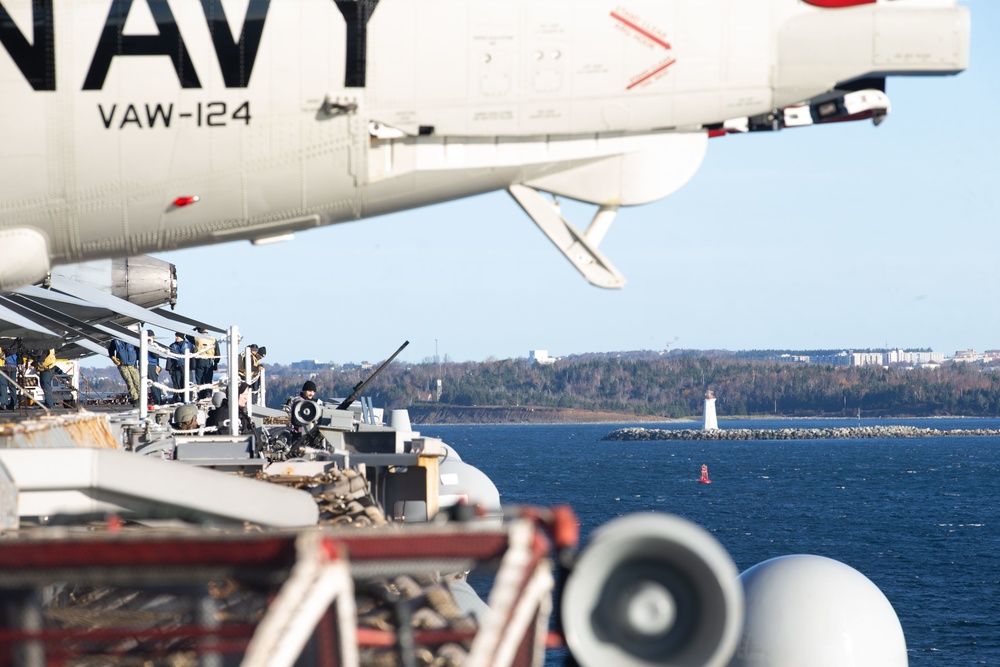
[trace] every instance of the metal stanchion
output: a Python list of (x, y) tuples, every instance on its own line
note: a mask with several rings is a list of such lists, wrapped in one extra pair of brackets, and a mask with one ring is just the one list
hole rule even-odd
[(265, 369), (262, 365), (259, 367), (260, 387), (258, 401), (258, 405), (265, 406), (266, 408), (266, 376)]
[(79, 360), (73, 364), (73, 370), (71, 378), (71, 383), (72, 393), (75, 404), (77, 410), (82, 410), (82, 406), (80, 392), (81, 370)]
[(231, 427), (231, 433), (238, 435), (240, 430), (238, 414), (238, 389), (239, 385), (238, 362), (238, 354), (239, 340), (238, 329), (236, 325), (232, 325), (229, 329), (228, 336), (228, 342), (229, 390), (229, 415)]
[(191, 350), (185, 348), (184, 355), (184, 403), (191, 403), (190, 372)]
[(145, 329), (145, 323), (140, 322), (139, 337), (140, 341), (139, 356), (139, 395), (138, 399), (139, 403), (139, 416), (140, 420), (145, 420), (148, 416), (148, 395), (149, 385), (148, 370), (148, 341)]

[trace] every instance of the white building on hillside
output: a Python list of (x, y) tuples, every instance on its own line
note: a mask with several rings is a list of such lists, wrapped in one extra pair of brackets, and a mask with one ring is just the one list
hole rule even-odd
[(893, 364), (922, 365), (936, 363), (942, 363), (944, 360), (944, 354), (939, 352), (908, 352), (901, 349), (897, 349), (886, 353), (887, 364)]
[(885, 355), (880, 352), (866, 352), (864, 353), (851, 353), (850, 356), (851, 360), (850, 365), (855, 366), (878, 365), (885, 365)]
[(938, 364), (944, 362), (944, 354), (939, 352), (913, 352), (898, 349), (885, 352), (875, 352), (853, 353), (849, 355), (851, 366), (903, 364), (913, 366), (917, 366), (929, 364)]
[(558, 358), (549, 357), (547, 350), (531, 350), (529, 353), (529, 362), (541, 365), (547, 365), (555, 363)]
[(957, 351), (951, 361), (958, 363), (983, 363), (987, 360), (985, 355), (978, 353), (973, 349), (969, 349), (965, 350), (961, 350)]

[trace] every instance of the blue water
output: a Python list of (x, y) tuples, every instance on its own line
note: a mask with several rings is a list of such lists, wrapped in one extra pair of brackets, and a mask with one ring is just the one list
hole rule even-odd
[[(580, 519), (582, 536), (616, 516), (650, 510), (674, 513), (703, 525), (726, 547), (740, 571), (777, 555), (812, 552), (842, 561), (863, 573), (881, 589), (897, 612), (906, 637), (911, 667), (935, 666), (1000, 665), (1000, 437), (947, 437), (896, 439), (729, 442), (601, 442), (601, 438), (616, 428), (635, 424), (580, 425), (422, 426), (420, 432), (454, 445), (464, 460), (487, 473), (501, 492), (503, 504), (572, 505)], [(1000, 419), (862, 420), (862, 425), (902, 424), (934, 428), (1000, 428)], [(857, 425), (857, 419), (839, 420), (723, 421), (722, 428), (771, 428)], [(713, 485), (696, 484), (702, 463), (708, 465)], [(659, 428), (691, 428), (696, 423), (642, 424)]]

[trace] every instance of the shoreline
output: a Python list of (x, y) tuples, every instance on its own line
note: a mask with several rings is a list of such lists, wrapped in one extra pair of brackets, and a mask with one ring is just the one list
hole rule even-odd
[[(655, 424), (673, 424), (691, 422), (701, 425), (702, 415), (676, 418), (659, 415), (640, 415), (610, 411), (534, 406), (467, 406), (419, 405), (407, 408), (412, 424), (432, 426), (522, 424)], [(718, 418), (720, 424), (725, 430), (725, 424), (737, 421), (837, 421), (855, 424), (857, 416), (828, 416), (732, 415)], [(964, 415), (924, 416), (904, 416), (861, 417), (866, 426), (884, 420), (932, 420), (993, 419), (997, 417), (981, 417)]]
[(421, 406), (407, 408), (413, 426), (430, 426), (521, 424), (582, 424), (605, 423), (610, 424), (621, 423), (667, 423), (685, 420), (674, 420), (660, 416), (640, 415), (607, 411), (596, 411), (568, 408), (558, 408), (534, 406), (513, 406), (509, 407), (495, 406)]
[(1000, 429), (939, 429), (900, 425), (891, 426), (830, 427), (826, 428), (736, 429), (651, 429), (639, 427), (629, 427), (616, 430), (603, 437), (602, 441), (750, 441), (781, 440), (848, 439), (879, 439), (936, 437), (943, 436), (966, 437), (1000, 436)]

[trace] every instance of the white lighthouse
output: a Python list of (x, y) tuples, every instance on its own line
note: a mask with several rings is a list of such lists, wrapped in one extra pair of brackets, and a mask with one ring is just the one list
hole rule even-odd
[(716, 400), (713, 392), (710, 388), (705, 394), (703, 430), (715, 430), (719, 428), (716, 412), (715, 402)]

